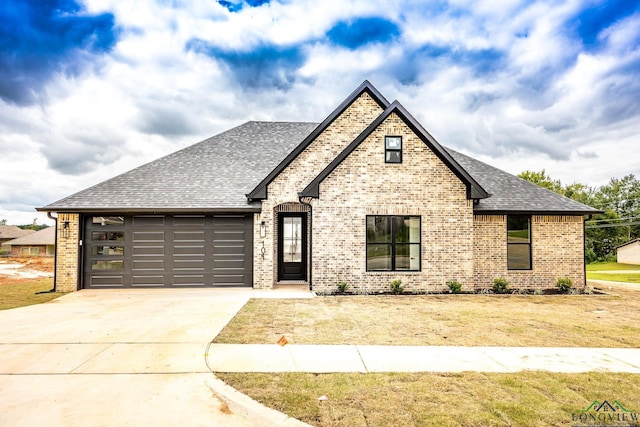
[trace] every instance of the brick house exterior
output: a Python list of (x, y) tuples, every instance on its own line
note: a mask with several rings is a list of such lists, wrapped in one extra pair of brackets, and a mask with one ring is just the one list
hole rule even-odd
[(400, 279), (408, 292), (437, 292), (445, 290), (447, 280), (459, 280), (466, 290), (489, 288), (496, 277), (504, 277), (516, 288), (552, 288), (559, 277), (570, 277), (576, 286), (585, 286), (584, 255), (584, 216), (599, 212), (440, 145), (397, 101), (390, 103), (366, 80), (320, 124), (300, 123), (250, 122), (40, 209), (58, 214), (56, 288), (68, 291), (85, 288), (153, 286), (249, 286), (268, 289), (283, 284), (299, 284), (320, 293), (334, 293), (338, 282), (348, 282), (351, 292), (374, 293), (389, 290), (390, 280)]

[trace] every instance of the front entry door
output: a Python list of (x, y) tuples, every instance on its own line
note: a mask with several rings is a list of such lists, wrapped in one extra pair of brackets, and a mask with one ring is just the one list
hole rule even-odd
[(306, 280), (307, 237), (307, 220), (306, 213), (280, 213), (278, 220), (278, 280), (284, 281), (289, 280)]

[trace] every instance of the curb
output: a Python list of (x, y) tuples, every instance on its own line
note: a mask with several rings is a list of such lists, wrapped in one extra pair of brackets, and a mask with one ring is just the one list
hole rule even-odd
[(275, 427), (281, 426), (290, 427), (311, 427), (310, 425), (289, 416), (276, 410), (267, 407), (228, 385), (214, 375), (206, 382), (210, 389), (215, 393), (218, 398), (226, 403), (232, 411), (256, 426)]

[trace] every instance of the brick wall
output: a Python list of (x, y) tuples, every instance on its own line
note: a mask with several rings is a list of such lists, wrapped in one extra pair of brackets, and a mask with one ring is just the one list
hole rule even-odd
[[(473, 279), (473, 221), (472, 202), (466, 199), (466, 187), (449, 169), (404, 123), (398, 116), (392, 114), (357, 148), (346, 158), (320, 186), (320, 198), (312, 200), (313, 212), (313, 289), (318, 292), (335, 292), (337, 281), (346, 281), (353, 292), (368, 292), (390, 291), (390, 280), (401, 279), (406, 290), (411, 292), (438, 291), (446, 289), (445, 281), (453, 279), (460, 281), (468, 289)], [(421, 272), (366, 272), (366, 215), (418, 215), (421, 219)], [(400, 135), (403, 139), (403, 159), (401, 164), (386, 164), (384, 158), (384, 135)]]
[[(268, 186), (268, 198), (262, 202), (262, 210), (259, 221), (265, 221), (266, 227), (266, 237), (260, 237), (255, 241), (254, 262), (254, 288), (271, 288), (277, 280), (277, 253), (276, 236), (277, 212), (278, 206), (293, 203), (299, 203), (298, 194), (312, 180), (384, 110), (365, 92), (357, 99), (321, 134), (278, 176)], [(263, 257), (261, 251), (263, 244), (266, 249)]]
[[(79, 233), (79, 214), (65, 213), (58, 214), (58, 227), (56, 239), (57, 245), (56, 272), (56, 291), (67, 292), (77, 291), (78, 287)], [(65, 230), (63, 224), (68, 221), (69, 226)]]
[(476, 215), (474, 219), (474, 280), (476, 289), (491, 288), (494, 279), (500, 277), (508, 280), (512, 288), (540, 289), (554, 288), (559, 277), (569, 277), (576, 287), (583, 287), (585, 283), (584, 271), (583, 234), (583, 216), (531, 216), (531, 236), (532, 270), (507, 270), (506, 215)]

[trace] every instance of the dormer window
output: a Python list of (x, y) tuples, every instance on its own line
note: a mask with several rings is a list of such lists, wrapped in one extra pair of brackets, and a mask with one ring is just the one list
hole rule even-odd
[(402, 136), (385, 136), (385, 163), (402, 163)]

